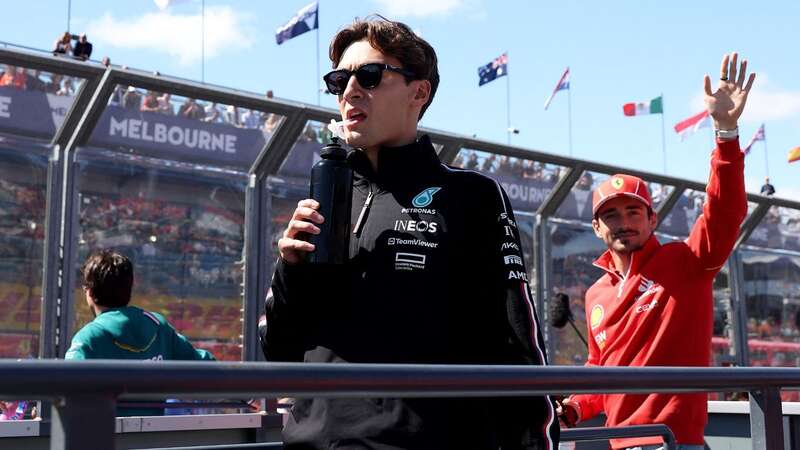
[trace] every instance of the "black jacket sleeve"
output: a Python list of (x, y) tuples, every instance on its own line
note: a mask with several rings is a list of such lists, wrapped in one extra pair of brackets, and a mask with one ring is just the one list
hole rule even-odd
[[(529, 275), (524, 261), (520, 240), (520, 231), (507, 196), (500, 185), (496, 182), (491, 204), (494, 217), (491, 232), (491, 273), (505, 304), (507, 325), (501, 328), (506, 330), (503, 364), (547, 365), (547, 361), (542, 333), (529, 286)], [(497, 427), (502, 449), (525, 449), (556, 448), (559, 440), (559, 426), (553, 403), (549, 397), (539, 397), (499, 399)]]
[(272, 295), (267, 297), (265, 305), (266, 323), (266, 331), (261, 330), (262, 340), (262, 348), (267, 361), (299, 362), (303, 361), (305, 349), (304, 340), (304, 324), (302, 306), (313, 294), (304, 282), (312, 277), (308, 266), (302, 265), (291, 266), (279, 259), (273, 276), (272, 289)]

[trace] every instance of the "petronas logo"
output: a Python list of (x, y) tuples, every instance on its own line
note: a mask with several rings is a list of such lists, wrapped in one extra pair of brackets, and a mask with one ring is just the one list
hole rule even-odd
[(432, 203), (434, 194), (438, 192), (442, 188), (438, 187), (431, 187), (424, 190), (414, 197), (412, 201), (412, 205), (417, 208), (422, 208), (426, 207)]

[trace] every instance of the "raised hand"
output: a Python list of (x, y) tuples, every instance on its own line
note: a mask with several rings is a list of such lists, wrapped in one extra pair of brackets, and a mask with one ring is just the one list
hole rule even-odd
[(747, 61), (743, 59), (737, 73), (737, 66), (738, 54), (734, 52), (729, 55), (725, 55), (722, 60), (720, 75), (720, 80), (716, 92), (711, 91), (711, 80), (708, 74), (704, 78), (705, 104), (714, 122), (715, 129), (730, 130), (736, 129), (739, 118), (743, 112), (746, 101), (755, 79), (755, 73), (750, 74), (745, 85)]
[(287, 227), (282, 236), (278, 242), (278, 247), (281, 258), (289, 264), (296, 264), (302, 261), (306, 253), (310, 252), (315, 250), (315, 246), (307, 241), (307, 236), (311, 234), (315, 235), (320, 233), (320, 229), (314, 224), (319, 224), (323, 223), (325, 219), (317, 210), (319, 207), (319, 203), (312, 199), (306, 199), (299, 202)]

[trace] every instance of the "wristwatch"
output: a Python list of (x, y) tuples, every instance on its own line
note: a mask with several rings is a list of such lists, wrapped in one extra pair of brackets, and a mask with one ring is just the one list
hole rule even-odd
[(715, 129), (715, 136), (720, 139), (725, 140), (732, 140), (738, 138), (739, 134), (738, 127), (731, 130), (725, 130)]

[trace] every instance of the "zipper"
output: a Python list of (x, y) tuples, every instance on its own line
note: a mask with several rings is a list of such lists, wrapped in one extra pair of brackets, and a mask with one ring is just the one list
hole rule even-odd
[(370, 190), (366, 198), (361, 210), (354, 228), (353, 233), (356, 237), (360, 237), (362, 231), (371, 205), (374, 193), (372, 186), (370, 184)]

